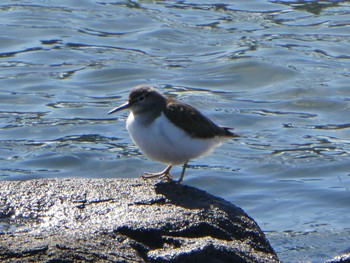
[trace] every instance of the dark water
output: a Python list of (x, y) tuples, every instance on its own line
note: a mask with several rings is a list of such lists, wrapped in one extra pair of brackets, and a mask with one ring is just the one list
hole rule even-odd
[[(137, 177), (145, 171), (156, 171), (162, 169), (162, 165), (149, 161), (133, 146), (125, 129), (126, 113), (109, 116), (108, 111), (125, 100), (130, 87), (143, 83), (158, 84), (162, 91), (197, 107), (218, 123), (233, 127), (243, 136), (220, 147), (210, 156), (191, 162), (185, 178), (185, 184), (195, 186), (222, 197), (241, 207), (259, 223), (283, 262), (321, 262), (350, 247), (350, 101), (350, 1), (344, 1), (143, 1), (15, 1), (3, 0), (0, 5), (0, 176), (1, 180), (24, 180), (34, 178), (73, 177), (99, 178), (114, 177)], [(175, 174), (182, 168), (176, 167)]]

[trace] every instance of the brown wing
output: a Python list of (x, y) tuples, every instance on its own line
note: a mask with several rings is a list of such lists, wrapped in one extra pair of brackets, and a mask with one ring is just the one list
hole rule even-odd
[(216, 136), (221, 136), (234, 137), (235, 135), (228, 130), (231, 128), (221, 127), (217, 125), (204, 115), (193, 107), (187, 104), (180, 103), (172, 99), (168, 99), (167, 104), (166, 110), (164, 111), (166, 116), (177, 126), (185, 130), (191, 137), (196, 138), (212, 138)]

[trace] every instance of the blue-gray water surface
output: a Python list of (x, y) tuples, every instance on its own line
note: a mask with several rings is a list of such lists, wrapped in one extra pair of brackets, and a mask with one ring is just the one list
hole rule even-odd
[[(223, 144), (211, 155), (191, 162), (183, 183), (208, 191), (241, 207), (258, 222), (283, 262), (321, 262), (338, 254), (350, 247), (350, 40), (350, 1), (268, 1), (264, 0), (216, 1), (156, 1), (90, 0), (82, 1), (60, 0), (2, 0), (0, 7), (0, 180), (19, 180), (66, 177), (106, 178), (137, 177), (145, 171), (157, 171), (165, 168), (161, 164), (147, 160), (132, 143), (125, 128), (126, 112), (107, 116), (108, 111), (126, 100), (130, 88), (138, 84), (156, 84), (163, 92), (198, 108), (217, 123), (234, 128), (241, 137)], [(177, 166), (174, 170), (175, 177), (182, 170)]]

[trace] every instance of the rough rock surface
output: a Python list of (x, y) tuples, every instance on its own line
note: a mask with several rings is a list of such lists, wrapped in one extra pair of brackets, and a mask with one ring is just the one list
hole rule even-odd
[(330, 260), (325, 261), (325, 263), (350, 263), (350, 253), (348, 250), (347, 252), (338, 256), (337, 256)]
[(1, 181), (0, 186), (0, 262), (238, 262), (278, 262), (277, 256), (257, 224), (239, 208), (220, 198), (215, 197), (195, 188), (171, 183), (158, 183), (136, 179), (41, 179), (26, 181)]

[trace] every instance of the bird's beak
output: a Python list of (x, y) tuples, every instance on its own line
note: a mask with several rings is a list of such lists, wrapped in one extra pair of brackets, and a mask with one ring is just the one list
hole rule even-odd
[(128, 102), (124, 103), (124, 104), (113, 109), (108, 112), (108, 114), (111, 114), (116, 112), (119, 111), (126, 109), (130, 107), (130, 103)]

